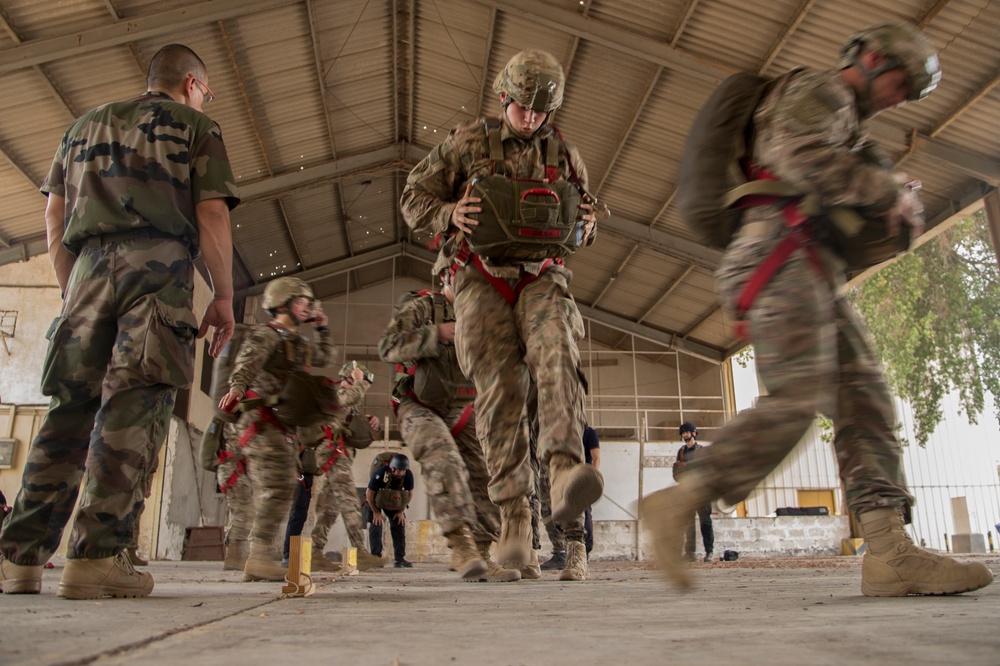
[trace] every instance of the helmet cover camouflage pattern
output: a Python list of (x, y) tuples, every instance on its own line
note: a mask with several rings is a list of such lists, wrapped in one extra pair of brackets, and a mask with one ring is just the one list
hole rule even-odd
[(339, 377), (342, 379), (346, 378), (352, 375), (354, 369), (361, 369), (363, 373), (367, 376), (371, 374), (365, 365), (358, 363), (356, 360), (345, 363), (339, 371)]
[(901, 67), (907, 72), (909, 89), (907, 97), (910, 101), (920, 100), (927, 96), (937, 85), (941, 78), (941, 71), (937, 53), (924, 36), (916, 27), (908, 23), (888, 23), (870, 26), (852, 35), (843, 48), (838, 66), (842, 69), (854, 66), (863, 51), (875, 51), (888, 58), (888, 63), (870, 76), (872, 78), (891, 69)]
[(291, 277), (280, 277), (268, 283), (265, 288), (262, 300), (262, 307), (269, 312), (285, 305), (293, 299), (302, 295), (314, 301), (314, 295), (309, 285), (299, 278)]
[(516, 102), (524, 108), (539, 112), (550, 113), (561, 107), (565, 85), (565, 76), (561, 64), (550, 54), (544, 51), (533, 49), (526, 49), (514, 55), (496, 77), (493, 86), (494, 92), (507, 94), (509, 99)]

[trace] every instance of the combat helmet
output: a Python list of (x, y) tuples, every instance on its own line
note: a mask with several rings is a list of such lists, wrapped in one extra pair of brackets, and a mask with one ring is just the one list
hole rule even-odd
[(552, 113), (562, 105), (565, 86), (565, 76), (562, 66), (556, 58), (547, 52), (535, 49), (526, 49), (514, 55), (497, 75), (493, 85), (494, 92), (507, 94), (506, 105), (515, 100), (522, 107), (538, 112)]
[(409, 459), (405, 454), (398, 453), (394, 454), (389, 463), (389, 468), (396, 470), (407, 470), (410, 468)]
[(936, 51), (916, 27), (908, 23), (887, 23), (870, 26), (852, 35), (842, 49), (838, 69), (845, 69), (856, 65), (863, 52), (874, 51), (886, 56), (886, 63), (877, 69), (866, 73), (870, 82), (887, 71), (900, 67), (906, 71), (909, 85), (907, 100), (915, 102), (926, 97), (937, 85), (941, 78), (940, 64)]
[(680, 425), (679, 430), (679, 435), (682, 436), (687, 432), (694, 433), (692, 434), (697, 435), (698, 429), (693, 423), (686, 421)]
[(374, 375), (365, 365), (358, 363), (356, 360), (345, 363), (339, 371), (339, 376), (341, 380), (351, 377), (354, 369), (361, 369), (363, 373), (363, 378), (370, 384), (374, 384)]
[(262, 307), (267, 311), (272, 313), (279, 308), (288, 304), (293, 299), (303, 295), (313, 301), (314, 295), (308, 284), (296, 277), (280, 277), (266, 284), (262, 300)]

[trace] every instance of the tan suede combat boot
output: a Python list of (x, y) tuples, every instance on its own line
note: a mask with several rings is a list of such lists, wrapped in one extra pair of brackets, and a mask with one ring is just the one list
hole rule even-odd
[(906, 530), (900, 510), (896, 508), (879, 508), (858, 515), (867, 548), (862, 567), (862, 593), (868, 596), (945, 595), (975, 590), (989, 585), (994, 578), (989, 568), (981, 562), (962, 562), (926, 551), (913, 544)]
[(261, 581), (284, 581), (287, 573), (287, 568), (281, 565), (280, 560), (270, 549), (268, 545), (255, 542), (251, 542), (249, 556), (246, 561), (243, 578), (244, 582)]
[(477, 550), (468, 527), (464, 526), (445, 535), (456, 558), (456, 570), (464, 580), (478, 580), (482, 574), (487, 572), (488, 566)]
[(668, 580), (685, 589), (692, 585), (691, 574), (682, 554), (687, 526), (697, 507), (705, 504), (711, 499), (706, 491), (689, 481), (690, 477), (686, 477), (679, 485), (658, 491), (640, 500), (639, 511), (644, 528), (649, 532), (657, 564)]
[(130, 547), (125, 550), (130, 560), (134, 566), (148, 566), (149, 561), (141, 557), (138, 553), (138, 549), (134, 547)]
[(514, 582), (521, 579), (521, 575), (519, 571), (515, 569), (506, 569), (493, 560), (490, 553), (492, 542), (477, 542), (476, 547), (481, 557), (487, 563), (487, 571), (477, 579), (480, 582)]
[(520, 573), (522, 580), (535, 580), (540, 579), (542, 575), (536, 551), (531, 550), (528, 561), (520, 567)]
[(68, 560), (62, 574), (57, 594), (61, 597), (74, 600), (95, 599), (107, 596), (118, 598), (136, 598), (149, 596), (154, 586), (152, 575), (137, 571), (124, 551), (113, 557), (95, 559), (77, 558)]
[(388, 557), (377, 557), (370, 553), (369, 551), (362, 547), (363, 548), (357, 548), (357, 568), (362, 571), (374, 568), (380, 568), (385, 566), (389, 562)]
[(224, 570), (243, 571), (246, 563), (248, 545), (246, 540), (236, 540), (226, 544), (226, 555), (223, 568)]
[(566, 562), (565, 568), (560, 573), (559, 580), (564, 581), (584, 581), (588, 579), (589, 575), (588, 564), (585, 544), (578, 541), (567, 541)]
[(550, 480), (550, 498), (552, 520), (557, 523), (566, 522), (578, 517), (590, 506), (600, 499), (603, 492), (604, 481), (602, 474), (591, 465), (584, 463), (576, 463), (569, 455), (556, 453), (551, 456), (549, 462)]
[(530, 555), (534, 552), (531, 548), (531, 513), (526, 496), (498, 503), (501, 513), (501, 532), (497, 547), (497, 559), (506, 568), (513, 568), (519, 570), (529, 561)]
[(322, 571), (331, 572), (340, 571), (341, 564), (328, 559), (320, 548), (313, 545), (311, 556), (311, 569), (314, 571)]
[(6, 594), (40, 594), (43, 569), (42, 565), (33, 566), (18, 565), (6, 559), (0, 554), (0, 590)]

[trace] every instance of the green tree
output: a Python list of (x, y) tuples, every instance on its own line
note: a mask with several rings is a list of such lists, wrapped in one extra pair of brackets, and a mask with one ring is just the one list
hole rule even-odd
[[(872, 334), (875, 349), (884, 363), (888, 380), (895, 395), (908, 401), (914, 412), (917, 443), (922, 447), (942, 419), (941, 400), (949, 392), (957, 390), (963, 412), (972, 424), (983, 410), (987, 390), (1000, 399), (1000, 277), (984, 211), (980, 210), (902, 258), (886, 267), (847, 294), (864, 318)], [(998, 398), (996, 418), (1000, 421), (1000, 402)]]

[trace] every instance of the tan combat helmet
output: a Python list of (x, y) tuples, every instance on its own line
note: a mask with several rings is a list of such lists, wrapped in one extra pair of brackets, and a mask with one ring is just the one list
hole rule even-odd
[(291, 277), (280, 277), (266, 284), (262, 300), (262, 306), (266, 311), (271, 312), (288, 304), (293, 299), (302, 295), (314, 301), (314, 295), (309, 285), (299, 278)]
[(924, 36), (916, 27), (908, 23), (888, 23), (870, 26), (852, 35), (843, 48), (837, 68), (845, 69), (856, 65), (863, 52), (870, 51), (878, 52), (887, 58), (886, 64), (876, 70), (866, 72), (869, 82), (889, 70), (901, 67), (907, 72), (909, 87), (908, 100), (917, 101), (926, 97), (937, 85), (941, 78), (941, 71), (937, 53)]
[(536, 49), (526, 49), (514, 55), (496, 77), (493, 86), (494, 92), (507, 94), (507, 103), (514, 101), (524, 108), (539, 112), (550, 113), (561, 107), (565, 86), (565, 77), (562, 66), (550, 53)]
[(363, 378), (370, 384), (374, 383), (374, 374), (368, 370), (366, 366), (359, 363), (356, 360), (345, 363), (340, 370), (339, 375), (340, 379), (345, 379), (351, 376), (354, 369), (361, 369), (363, 373)]

